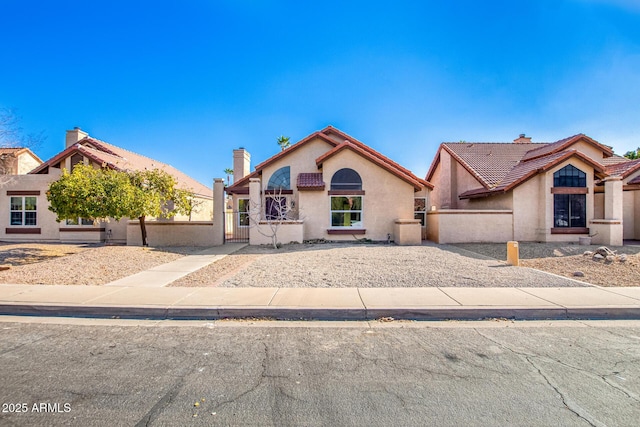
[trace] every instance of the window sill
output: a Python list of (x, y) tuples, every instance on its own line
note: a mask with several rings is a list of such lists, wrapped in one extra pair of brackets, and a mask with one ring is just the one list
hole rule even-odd
[(71, 226), (67, 227), (63, 227), (59, 228), (59, 232), (104, 232), (105, 228), (103, 227), (99, 227), (99, 228), (91, 226)]
[(551, 228), (551, 234), (589, 234), (589, 228), (577, 227), (559, 227), (555, 228)]
[(366, 229), (328, 229), (327, 232), (330, 235), (362, 235), (366, 234)]
[(6, 228), (5, 231), (6, 234), (41, 234), (41, 229), (39, 228), (27, 227), (22, 227), (18, 228)]

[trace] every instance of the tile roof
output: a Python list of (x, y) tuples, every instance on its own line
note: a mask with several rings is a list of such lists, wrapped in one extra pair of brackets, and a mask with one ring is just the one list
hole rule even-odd
[(601, 150), (606, 155), (603, 157), (609, 157), (613, 155), (613, 151), (610, 147), (603, 145), (584, 134), (580, 133), (543, 146), (530, 151), (522, 159), (524, 162), (538, 157), (542, 157), (552, 153), (563, 151), (576, 142), (582, 140)]
[(4, 148), (0, 148), (0, 155), (8, 155), (17, 156), (23, 153), (28, 153), (36, 159), (37, 161), (42, 162), (42, 160), (34, 153), (28, 148), (22, 147), (2, 147)]
[[(507, 143), (492, 143), (460, 142), (458, 143), (444, 143), (440, 146), (443, 148), (474, 176), (478, 179), (483, 186), (488, 189), (496, 187), (504, 179), (508, 172), (514, 168), (521, 160), (524, 155), (531, 150), (547, 144), (536, 143), (525, 143), (521, 144)], [(437, 163), (432, 166), (427, 176), (427, 180), (431, 178), (431, 175), (435, 170)]]
[[(242, 187), (246, 186), (250, 179), (259, 177), (264, 168), (317, 138), (326, 142), (333, 148), (320, 158), (322, 158), (340, 146), (345, 143), (339, 140), (346, 141), (350, 144), (350, 148), (371, 161), (377, 164), (406, 181), (412, 184), (417, 190), (425, 187), (434, 188), (429, 182), (416, 176), (410, 171), (363, 143), (343, 132), (331, 126), (327, 127), (319, 131), (313, 133), (256, 166), (255, 171), (237, 181), (226, 190), (231, 193), (237, 192)], [(339, 151), (345, 147), (341, 147)]]
[(323, 180), (322, 173), (300, 173), (297, 178), (297, 186), (298, 190), (324, 190), (325, 186), (325, 182)]
[(640, 159), (632, 160), (625, 159), (628, 161), (623, 161), (615, 164), (611, 164), (606, 166), (605, 170), (608, 175), (615, 176), (620, 176), (624, 179), (636, 171), (640, 169)]
[(500, 183), (495, 187), (488, 189), (481, 188), (468, 191), (458, 196), (461, 198), (470, 198), (483, 197), (508, 191), (512, 189), (538, 174), (552, 168), (558, 164), (572, 157), (577, 157), (586, 163), (590, 164), (596, 171), (603, 173), (604, 167), (589, 157), (576, 150), (566, 150), (568, 151), (555, 152), (541, 157), (537, 157), (529, 161), (524, 161), (520, 162), (508, 172)]
[(138, 171), (156, 169), (163, 170), (174, 177), (178, 183), (178, 187), (189, 190), (200, 196), (212, 198), (213, 194), (213, 190), (204, 185), (177, 169), (169, 165), (111, 144), (90, 137), (86, 137), (76, 143), (45, 162), (29, 173), (35, 174), (45, 170), (47, 166), (52, 166), (71, 155), (77, 152), (89, 158), (95, 162), (112, 168), (118, 170), (123, 170)]

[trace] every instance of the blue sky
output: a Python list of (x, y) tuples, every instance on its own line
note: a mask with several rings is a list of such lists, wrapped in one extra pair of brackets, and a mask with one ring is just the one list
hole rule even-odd
[(45, 160), (63, 149), (64, 131), (78, 125), (92, 136), (169, 163), (208, 185), (232, 164), (232, 149), (242, 146), (250, 150), (253, 166), (278, 152), (277, 137), (283, 134), (295, 141), (330, 124), (357, 138), (423, 177), (441, 141), (511, 141), (523, 132), (538, 142), (553, 141), (582, 132), (622, 153), (640, 146), (640, 2), (629, 0), (514, 0), (402, 1), (327, 1), (319, 2), (242, 0), (128, 1), (61, 1), (0, 0), (0, 37), (4, 41), (0, 71), (0, 106), (17, 109), (26, 132), (43, 132), (47, 140), (34, 151)]

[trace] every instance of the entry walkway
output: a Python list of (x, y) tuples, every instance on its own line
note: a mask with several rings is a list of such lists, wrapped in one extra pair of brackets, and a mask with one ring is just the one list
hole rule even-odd
[(341, 288), (337, 289), (317, 288), (184, 288), (179, 287), (157, 288), (134, 286), (100, 286), (0, 285), (0, 315), (72, 316), (169, 319), (269, 318), (284, 319), (366, 320), (384, 318), (425, 320), (503, 318), (534, 320), (551, 319), (640, 319), (640, 287), (620, 288), (584, 287), (560, 288)]
[(247, 245), (246, 243), (230, 243), (223, 245), (209, 248), (191, 255), (185, 256), (175, 261), (157, 266), (145, 271), (113, 281), (103, 286), (133, 287), (153, 287), (151, 288), (163, 287), (183, 277), (225, 257), (230, 254), (239, 250)]

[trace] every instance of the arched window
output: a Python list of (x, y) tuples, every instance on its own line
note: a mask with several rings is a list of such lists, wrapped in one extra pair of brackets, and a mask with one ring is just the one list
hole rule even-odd
[(362, 190), (362, 181), (360, 175), (354, 170), (348, 168), (344, 168), (336, 171), (331, 180), (331, 195), (330, 199), (331, 225), (332, 228), (338, 228), (363, 229), (363, 203), (364, 193)]
[(270, 178), (267, 186), (267, 190), (290, 190), (290, 166), (286, 166), (281, 168), (274, 172)]
[[(575, 233), (585, 233), (587, 224), (586, 211), (586, 192), (583, 188), (587, 186), (586, 177), (586, 173), (572, 165), (568, 165), (554, 173), (554, 187), (561, 187), (565, 189), (560, 193), (554, 194), (554, 227), (565, 229), (571, 228), (576, 229)], [(569, 190), (569, 188), (574, 188), (574, 190)]]
[(554, 187), (586, 187), (586, 174), (577, 168), (572, 165), (568, 165), (554, 173)]
[(360, 176), (357, 172), (352, 169), (348, 168), (344, 168), (337, 171), (333, 176), (331, 182), (331, 190), (362, 190), (362, 181)]

